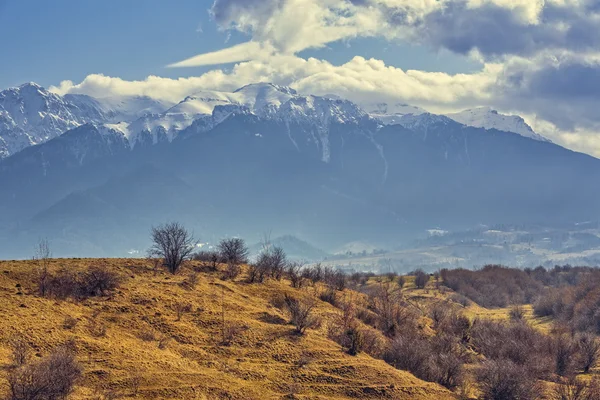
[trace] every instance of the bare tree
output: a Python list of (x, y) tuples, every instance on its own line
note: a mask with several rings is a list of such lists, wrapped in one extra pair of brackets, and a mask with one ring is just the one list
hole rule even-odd
[(240, 269), (240, 264), (247, 263), (249, 251), (243, 239), (237, 238), (222, 239), (218, 246), (218, 249), (221, 259), (227, 263), (227, 276), (229, 279), (233, 279), (239, 275)]
[(586, 373), (597, 364), (600, 357), (600, 342), (596, 338), (594, 334), (586, 333), (579, 336), (577, 345), (581, 361), (581, 365), (583, 369), (584, 373)]
[(296, 333), (300, 334), (304, 334), (307, 328), (313, 328), (319, 326), (319, 321), (313, 314), (314, 309), (316, 306), (316, 301), (313, 299), (297, 299), (285, 293), (284, 304), (291, 317), (291, 322), (296, 328)]
[(249, 251), (246, 245), (244, 240), (240, 238), (230, 238), (221, 240), (218, 246), (218, 249), (222, 259), (227, 263), (242, 264), (247, 262)]
[(37, 261), (38, 267), (38, 291), (41, 296), (45, 296), (47, 295), (49, 279), (50, 279), (49, 269), (49, 265), (50, 261), (52, 255), (48, 239), (40, 239), (37, 244), (35, 248), (34, 260)]
[(415, 284), (417, 288), (422, 289), (426, 286), (430, 278), (428, 274), (421, 270), (417, 270), (415, 273)]
[(301, 288), (303, 284), (304, 279), (301, 273), (302, 268), (302, 264), (298, 262), (292, 262), (287, 265), (286, 273), (288, 278), (291, 282), (291, 286), (294, 288)]
[(196, 243), (192, 235), (180, 224), (176, 222), (172, 222), (152, 228), (151, 235), (153, 244), (150, 250), (151, 254), (164, 260), (164, 264), (171, 273), (175, 274), (185, 260), (189, 258), (193, 251)]

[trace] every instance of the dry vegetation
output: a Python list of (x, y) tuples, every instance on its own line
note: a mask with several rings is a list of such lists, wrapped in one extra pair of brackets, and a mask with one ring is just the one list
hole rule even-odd
[[(289, 262), (281, 248), (267, 247), (254, 263), (247, 265), (248, 250), (240, 239), (223, 240), (217, 253), (198, 253), (189, 260), (170, 246), (169, 236), (160, 239), (169, 245), (156, 248), (154, 253), (172, 254), (173, 263), (151, 257), (145, 260), (50, 260), (47, 244), (41, 243), (33, 261), (0, 262), (0, 295), (4, 320), (0, 327), (0, 390), (11, 400), (150, 398), (262, 399), (273, 398), (337, 399), (348, 398), (435, 399), (557, 399), (588, 400), (600, 398), (600, 381), (595, 376), (600, 355), (599, 324), (595, 311), (600, 303), (600, 275), (595, 269), (562, 267), (521, 271), (493, 265), (478, 271), (444, 270), (431, 275), (419, 270), (409, 276), (354, 274), (349, 277), (330, 267), (307, 266)], [(172, 231), (185, 243), (191, 239), (176, 228)]]
[[(211, 261), (188, 261), (173, 275), (165, 269), (156, 269), (153, 260), (102, 259), (45, 260), (45, 282), (63, 281), (68, 289), (57, 291), (51, 283), (43, 296), (40, 292), (40, 261), (0, 262), (0, 298), (3, 320), (0, 324), (0, 394), (16, 399), (58, 399), (67, 394), (74, 399), (151, 398), (160, 399), (264, 399), (296, 398), (307, 399), (394, 398), (401, 399), (454, 398), (451, 393), (437, 384), (426, 382), (357, 350), (349, 351), (330, 339), (329, 326), (336, 326), (343, 312), (330, 304), (320, 300), (318, 295), (325, 287), (319, 276), (316, 286), (309, 277), (303, 277), (302, 289), (294, 288), (288, 279), (265, 278), (263, 283), (248, 283), (248, 268), (244, 265), (239, 276), (229, 280), (228, 264), (217, 264), (214, 269)], [(30, 380), (32, 374), (43, 388), (38, 397), (20, 395), (21, 389), (11, 391), (11, 387)], [(310, 307), (308, 324), (293, 316), (296, 308), (302, 313), (308, 303)], [(60, 382), (51, 372), (66, 380), (59, 393), (47, 382)], [(300, 322), (301, 335), (291, 321)], [(63, 369), (52, 367), (60, 359)], [(347, 288), (339, 297), (349, 295)]]

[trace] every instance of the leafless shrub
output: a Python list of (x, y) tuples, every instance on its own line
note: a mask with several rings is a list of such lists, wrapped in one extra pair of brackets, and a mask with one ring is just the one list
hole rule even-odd
[(71, 393), (76, 382), (81, 377), (81, 368), (76, 361), (73, 351), (69, 348), (63, 346), (56, 349), (48, 356), (38, 361), (25, 364), (17, 368), (10, 372), (8, 378), (10, 393), (9, 400), (53, 400), (64, 399)]
[(64, 320), (62, 325), (64, 329), (70, 330), (74, 328), (75, 328), (79, 321), (75, 318), (70, 316), (66, 316)]
[(45, 292), (47, 296), (50, 296), (55, 298), (64, 300), (70, 297), (79, 297), (80, 287), (78, 275), (73, 271), (61, 269), (58, 273), (49, 277), (47, 287)]
[(301, 273), (302, 269), (302, 264), (295, 262), (289, 262), (286, 270), (286, 274), (291, 283), (292, 287), (297, 289), (302, 287), (304, 282), (304, 278)]
[(60, 299), (73, 298), (80, 299), (97, 296), (104, 296), (110, 294), (119, 287), (121, 280), (120, 276), (115, 272), (99, 266), (90, 266), (86, 271), (79, 272), (63, 269), (53, 275), (49, 275), (45, 291), (45, 295)]
[(296, 362), (296, 367), (299, 368), (303, 368), (307, 366), (313, 362), (314, 360), (311, 356), (306, 353), (302, 353)]
[(227, 263), (227, 268), (225, 277), (232, 280), (236, 278), (241, 272), (240, 264), (247, 263), (249, 251), (243, 239), (237, 238), (232, 238), (228, 239), (222, 239), (218, 246), (219, 255), (222, 260)]
[(368, 276), (365, 274), (360, 272), (356, 272), (352, 274), (351, 274), (349, 278), (349, 281), (355, 286), (360, 286), (365, 285), (368, 281)]
[(337, 293), (334, 289), (330, 288), (327, 288), (327, 289), (320, 293), (319, 298), (323, 301), (328, 303), (336, 307), (338, 302), (337, 297)]
[(522, 270), (509, 268), (498, 265), (488, 265), (480, 270), (473, 271), (464, 269), (442, 270), (440, 274), (444, 285), (465, 296), (483, 307), (505, 307), (510, 304), (520, 304), (531, 303), (543, 291), (543, 285)]
[(142, 340), (146, 342), (151, 342), (157, 340), (156, 333), (150, 330), (148, 330), (140, 333), (139, 333), (138, 337)]
[(482, 400), (500, 400), (513, 399), (532, 400), (537, 398), (537, 393), (535, 379), (530, 376), (527, 368), (516, 364), (509, 360), (503, 359), (485, 361), (478, 370), (476, 374)]
[(43, 297), (47, 295), (48, 287), (50, 276), (49, 268), (50, 260), (52, 255), (49, 243), (47, 239), (41, 239), (38, 243), (35, 248), (35, 252), (34, 259), (37, 263), (37, 270), (38, 292)]
[(453, 293), (448, 299), (466, 308), (467, 307), (470, 305), (470, 300), (466, 297), (460, 294), (456, 293)]
[[(269, 246), (259, 254), (257, 261), (249, 267), (248, 278), (248, 282), (253, 283), (261, 283), (269, 277), (278, 280), (282, 278), (286, 271), (291, 272), (285, 267), (288, 265), (285, 253), (281, 247), (273, 247)], [(293, 270), (294, 274), (299, 272), (297, 270)]]
[(133, 396), (137, 396), (139, 394), (140, 388), (143, 382), (143, 378), (140, 372), (139, 371), (135, 371), (132, 375), (130, 379), (132, 390), (132, 392)]
[(406, 283), (406, 278), (402, 275), (401, 275), (397, 278), (396, 282), (399, 288), (402, 290)]
[(393, 337), (402, 329), (406, 331), (415, 329), (417, 317), (405, 302), (400, 291), (393, 285), (388, 282), (381, 282), (377, 287), (370, 297), (372, 304), (372, 308), (378, 316), (377, 326), (387, 337)]
[(427, 284), (430, 278), (428, 274), (421, 270), (418, 270), (414, 272), (415, 278), (415, 286), (420, 289), (424, 289)]
[(362, 321), (365, 324), (372, 327), (376, 327), (378, 323), (379, 319), (379, 316), (374, 312), (363, 307), (358, 307), (356, 311), (356, 317)]
[(297, 334), (304, 334), (307, 328), (316, 328), (320, 322), (313, 314), (314, 309), (316, 306), (316, 301), (313, 299), (298, 299), (286, 294), (284, 298), (286, 310), (289, 312), (291, 319), (291, 323), (295, 326)]
[(233, 343), (243, 332), (244, 328), (238, 324), (229, 322), (222, 328), (222, 336), (221, 345), (227, 346)]
[(304, 269), (303, 274), (304, 277), (312, 282), (313, 285), (317, 283), (322, 281), (324, 277), (324, 270), (321, 264), (319, 263), (315, 265)]
[(105, 337), (107, 333), (107, 328), (105, 324), (95, 319), (93, 319), (88, 322), (88, 326), (87, 327), (90, 334), (94, 337), (101, 338), (101, 337)]
[(519, 321), (523, 321), (525, 317), (525, 312), (524, 308), (520, 305), (516, 305), (512, 307), (511, 308), (509, 312), (509, 318), (513, 321), (517, 322)]
[(596, 337), (596, 336), (590, 333), (585, 333), (578, 336), (577, 344), (580, 362), (582, 368), (584, 373), (588, 373), (591, 368), (595, 367), (598, 362), (600, 358), (600, 342)]
[(430, 341), (423, 337), (413, 334), (407, 335), (397, 335), (384, 355), (385, 361), (399, 369), (408, 370), (421, 379), (436, 382), (449, 388), (454, 388), (460, 386), (464, 378), (464, 363), (460, 357), (457, 344), (450, 338), (446, 336), (436, 336)]
[(193, 260), (202, 262), (203, 264), (212, 267), (210, 268), (216, 271), (218, 263), (222, 262), (222, 260), (219, 253), (215, 251), (202, 251), (195, 253), (192, 257)]
[(576, 349), (575, 344), (571, 338), (565, 335), (554, 337), (553, 344), (553, 348), (555, 359), (555, 373), (561, 376), (571, 376), (574, 371), (573, 359)]
[(151, 236), (153, 244), (149, 252), (155, 257), (162, 258), (169, 272), (175, 274), (179, 269), (183, 263), (192, 253), (196, 243), (192, 235), (180, 224), (176, 222), (172, 222), (152, 228), (151, 232)]
[(345, 289), (346, 285), (346, 277), (344, 273), (331, 267), (326, 267), (322, 269), (323, 281), (331, 288), (335, 290), (341, 291)]
[(193, 290), (197, 285), (199, 281), (199, 276), (198, 272), (192, 271), (182, 283), (183, 287), (189, 290)]
[(588, 382), (581, 379), (577, 379), (576, 377), (571, 377), (554, 386), (551, 392), (551, 400), (595, 400), (600, 398), (600, 381), (596, 376)]
[(174, 304), (174, 310), (176, 311), (177, 317), (177, 321), (180, 321), (183, 315), (192, 311), (192, 305), (188, 303), (178, 302)]
[(238, 264), (232, 263), (228, 263), (225, 271), (224, 276), (225, 279), (234, 280), (238, 277), (241, 272), (241, 266)]
[(158, 339), (158, 348), (161, 350), (163, 350), (167, 348), (169, 341), (170, 343), (171, 338), (167, 336), (163, 336)]
[(24, 337), (17, 336), (12, 338), (9, 342), (11, 353), (10, 357), (12, 362), (12, 366), (19, 367), (27, 363), (30, 355), (30, 350), (29, 346), (23, 338)]
[(119, 287), (121, 280), (118, 274), (113, 271), (107, 269), (99, 266), (91, 266), (80, 276), (79, 283), (79, 291), (80, 296), (85, 297), (104, 296), (114, 291)]
[(248, 257), (249, 251), (246, 245), (244, 240), (240, 238), (230, 238), (221, 240), (218, 246), (219, 255), (222, 260), (227, 263), (240, 264), (246, 263)]
[(381, 358), (383, 355), (387, 345), (387, 343), (385, 339), (373, 329), (362, 329), (362, 343), (363, 351), (367, 354), (375, 358)]

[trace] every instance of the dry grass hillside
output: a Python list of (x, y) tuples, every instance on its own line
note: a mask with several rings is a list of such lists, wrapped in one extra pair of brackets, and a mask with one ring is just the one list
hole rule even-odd
[[(285, 312), (274, 305), (274, 300), (286, 293), (296, 296), (318, 298), (315, 287), (291, 288), (288, 282), (270, 280), (262, 284), (245, 283), (242, 275), (235, 281), (221, 279), (221, 272), (202, 270), (200, 263), (190, 262), (176, 275), (154, 268), (145, 260), (119, 259), (50, 260), (50, 271), (62, 269), (78, 271), (94, 265), (116, 271), (122, 279), (120, 286), (111, 296), (90, 297), (84, 300), (61, 300), (38, 296), (36, 280), (36, 265), (34, 261), (0, 262), (0, 394), (8, 393), (7, 377), (11, 369), (11, 341), (21, 337), (31, 349), (31, 357), (36, 360), (61, 344), (74, 341), (78, 361), (84, 371), (71, 398), (82, 399), (144, 398), (155, 399), (278, 399), (287, 398), (310, 399), (451, 399), (455, 396), (440, 385), (426, 382), (362, 353), (351, 357), (338, 344), (328, 338), (327, 328), (331, 320), (339, 318), (340, 310), (323, 301), (317, 301), (316, 312), (321, 318), (321, 326), (302, 335), (296, 334)], [(354, 295), (346, 289), (345, 297)]]

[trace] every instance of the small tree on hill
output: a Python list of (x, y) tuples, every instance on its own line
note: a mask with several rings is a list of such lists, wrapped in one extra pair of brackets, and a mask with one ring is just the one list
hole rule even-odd
[(240, 264), (247, 263), (249, 251), (243, 239), (237, 238), (230, 238), (228, 239), (224, 239), (219, 243), (218, 248), (219, 253), (222, 260), (227, 263), (228, 268), (227, 271), (227, 278), (233, 279), (240, 273)]
[(424, 289), (427, 284), (430, 278), (428, 274), (421, 270), (417, 270), (415, 273), (415, 286), (420, 289)]
[(301, 299), (295, 298), (285, 293), (284, 304), (291, 317), (291, 323), (295, 326), (297, 334), (304, 334), (307, 328), (316, 328), (319, 324), (319, 320), (313, 314), (314, 309), (316, 306), (316, 301), (313, 299)]
[(52, 255), (49, 242), (47, 239), (40, 239), (35, 248), (34, 260), (38, 263), (38, 291), (41, 296), (45, 296), (47, 295), (49, 279), (50, 279), (49, 269), (49, 265), (50, 261)]
[(150, 250), (151, 255), (164, 259), (164, 264), (171, 273), (175, 274), (185, 260), (189, 258), (193, 251), (195, 246), (195, 241), (192, 235), (180, 224), (176, 222), (172, 222), (152, 228), (151, 235), (153, 244)]

